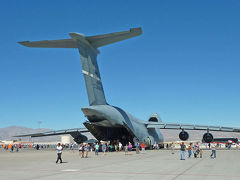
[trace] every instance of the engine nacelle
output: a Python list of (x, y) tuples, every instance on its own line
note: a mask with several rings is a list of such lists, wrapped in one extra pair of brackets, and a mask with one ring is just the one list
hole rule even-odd
[(209, 143), (213, 141), (213, 135), (210, 133), (205, 133), (203, 136), (203, 141), (207, 143)]
[(186, 141), (189, 137), (189, 134), (185, 131), (183, 131), (179, 133), (179, 137), (182, 141)]

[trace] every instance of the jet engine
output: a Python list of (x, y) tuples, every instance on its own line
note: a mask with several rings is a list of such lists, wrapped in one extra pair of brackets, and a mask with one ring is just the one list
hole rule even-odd
[(210, 133), (205, 133), (203, 136), (203, 141), (207, 143), (209, 143), (213, 141), (213, 135)]
[(182, 141), (186, 141), (189, 137), (189, 134), (185, 131), (183, 131), (179, 133), (179, 137)]

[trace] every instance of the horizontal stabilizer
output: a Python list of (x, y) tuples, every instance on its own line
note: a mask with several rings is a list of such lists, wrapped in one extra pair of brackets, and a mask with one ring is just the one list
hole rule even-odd
[(113, 33), (106, 34), (94, 36), (90, 36), (86, 37), (86, 38), (93, 47), (97, 48), (103, 46), (120, 41), (137, 36), (142, 34), (142, 29), (140, 28), (133, 28), (128, 31), (124, 31)]
[(131, 30), (112, 33), (105, 34), (101, 35), (91, 36), (84, 36), (83, 34), (75, 33), (69, 33), (69, 35), (73, 38), (71, 39), (49, 40), (39, 41), (23, 41), (18, 43), (20, 44), (27, 47), (31, 47), (50, 48), (78, 48), (78, 41), (85, 42), (83, 43), (87, 44), (96, 49), (99, 47), (103, 46), (120, 41), (134, 37), (139, 35), (143, 33), (141, 28), (132, 28), (130, 29)]
[(71, 39), (63, 39), (59, 40), (53, 40), (37, 41), (23, 41), (18, 43), (20, 44), (27, 47), (32, 47), (53, 48), (78, 48), (77, 42), (75, 40)]

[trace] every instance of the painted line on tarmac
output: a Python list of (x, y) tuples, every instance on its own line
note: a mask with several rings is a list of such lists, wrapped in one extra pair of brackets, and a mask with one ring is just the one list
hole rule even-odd
[(78, 169), (65, 169), (60, 171), (64, 172), (77, 172), (81, 170)]

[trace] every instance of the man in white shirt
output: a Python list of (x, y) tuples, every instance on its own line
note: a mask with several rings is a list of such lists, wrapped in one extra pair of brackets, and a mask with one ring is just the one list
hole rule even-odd
[(62, 159), (61, 156), (63, 147), (62, 147), (60, 143), (59, 142), (56, 148), (57, 152), (57, 159), (56, 163), (58, 163), (59, 159), (61, 164), (62, 163)]
[(215, 144), (211, 144), (212, 154), (211, 153), (211, 158), (216, 158), (216, 148)]
[(119, 142), (119, 151), (123, 150), (122, 149), (122, 144), (123, 143)]

